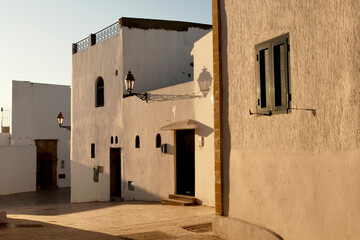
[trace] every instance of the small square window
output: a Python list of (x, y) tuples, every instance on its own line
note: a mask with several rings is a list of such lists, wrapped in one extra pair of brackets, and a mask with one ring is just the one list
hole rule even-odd
[(289, 107), (289, 101), (291, 101), (291, 97), (289, 89), (289, 63), (288, 59), (289, 45), (289, 34), (286, 34), (270, 40), (256, 45), (255, 47), (256, 55), (256, 68), (257, 90), (257, 111), (264, 113), (280, 113), (286, 111)]

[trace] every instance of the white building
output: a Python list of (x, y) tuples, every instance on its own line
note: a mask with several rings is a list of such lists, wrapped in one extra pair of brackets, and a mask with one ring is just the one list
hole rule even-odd
[[(165, 198), (170, 194), (178, 193), (194, 196), (205, 205), (214, 205), (213, 111), (211, 98), (213, 94), (200, 90), (199, 83), (207, 81), (211, 86), (212, 78), (212, 38), (210, 25), (168, 21), (122, 18), (119, 22), (100, 32), (74, 45), (72, 89), (72, 141), (71, 159), (72, 183), (71, 202), (96, 201), (108, 201), (112, 195), (127, 200), (143, 200), (158, 201)], [(122, 98), (126, 91), (124, 87), (124, 78), (129, 68), (133, 71), (136, 80), (134, 92), (147, 92), (147, 103), (134, 96)], [(187, 137), (190, 142), (190, 166), (180, 166), (182, 157), (179, 142)], [(102, 38), (104, 31), (111, 33), (106, 40)], [(186, 176), (191, 176), (189, 182)]]
[(10, 133), (0, 133), (0, 160), (2, 172), (0, 176), (0, 195), (22, 192), (33, 191), (49, 187), (70, 187), (70, 132), (65, 129), (60, 129), (56, 122), (57, 114), (61, 111), (66, 116), (65, 125), (70, 123), (70, 87), (66, 86), (34, 83), (19, 81), (13, 81), (12, 86), (13, 90), (12, 97), (12, 112), (11, 129)]

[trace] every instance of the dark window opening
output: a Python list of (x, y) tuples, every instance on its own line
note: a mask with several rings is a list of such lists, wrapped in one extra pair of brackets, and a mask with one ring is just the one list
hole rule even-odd
[(274, 59), (274, 86), (275, 102), (275, 106), (281, 106), (282, 104), (282, 95), (281, 91), (282, 85), (282, 75), (281, 73), (283, 68), (284, 68), (282, 59), (281, 58), (281, 49), (284, 49), (282, 44), (274, 47), (273, 53)]
[(137, 135), (135, 139), (135, 146), (136, 148), (140, 148), (140, 137)]
[(156, 136), (156, 148), (161, 148), (161, 136), (162, 135), (158, 134)]
[(100, 107), (104, 106), (104, 81), (102, 77), (99, 77), (96, 82), (96, 107)]
[(259, 58), (260, 64), (260, 85), (261, 103), (261, 108), (266, 108), (266, 76), (265, 59), (265, 50), (261, 50), (260, 53), (260, 60)]
[(114, 140), (112, 135), (111, 138), (110, 143), (113, 144)]
[(116, 136), (115, 139), (115, 144), (118, 144), (118, 136)]
[(92, 143), (91, 146), (91, 158), (95, 158), (95, 143)]

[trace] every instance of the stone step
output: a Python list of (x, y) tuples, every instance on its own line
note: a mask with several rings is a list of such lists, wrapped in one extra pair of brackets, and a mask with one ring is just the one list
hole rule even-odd
[(7, 216), (6, 212), (0, 212), (0, 226), (6, 226), (7, 224)]
[(169, 194), (169, 198), (171, 199), (180, 200), (190, 201), (194, 204), (198, 203), (197, 202), (197, 201), (196, 197), (184, 195), (176, 194)]
[(167, 198), (169, 199), (163, 199), (161, 202), (162, 205), (168, 205), (185, 206), (190, 206), (195, 204), (191, 201), (185, 200), (181, 200), (173, 199)]
[(117, 196), (111, 196), (110, 199), (110, 201), (115, 202), (121, 202), (122, 200), (122, 198)]

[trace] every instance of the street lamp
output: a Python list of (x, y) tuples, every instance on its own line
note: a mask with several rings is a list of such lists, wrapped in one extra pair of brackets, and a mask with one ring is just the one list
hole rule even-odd
[(70, 131), (71, 131), (71, 126), (62, 126), (63, 124), (64, 118), (62, 112), (60, 112), (57, 117), (57, 121), (60, 128), (64, 128)]
[(130, 70), (129, 70), (124, 80), (125, 82), (125, 86), (128, 93), (129, 94), (124, 94), (123, 97), (124, 98), (132, 96), (136, 96), (142, 100), (147, 102), (148, 100), (148, 94), (146, 93), (132, 93), (133, 87), (134, 89), (135, 79), (133, 75)]

